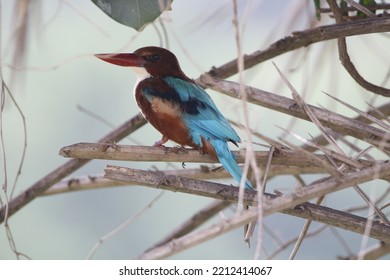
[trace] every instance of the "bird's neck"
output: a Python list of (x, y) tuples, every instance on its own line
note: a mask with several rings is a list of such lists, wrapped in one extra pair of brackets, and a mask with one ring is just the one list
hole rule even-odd
[(135, 82), (133, 93), (135, 97), (135, 92), (137, 87), (139, 83), (146, 79), (151, 77), (151, 74), (147, 72), (147, 70), (145, 68), (141, 67), (132, 67), (132, 69), (136, 74), (137, 78), (136, 83)]
[(132, 69), (136, 74), (137, 78), (136, 85), (143, 80), (151, 77), (151, 75), (152, 74), (148, 73), (146, 69), (142, 67), (132, 67)]

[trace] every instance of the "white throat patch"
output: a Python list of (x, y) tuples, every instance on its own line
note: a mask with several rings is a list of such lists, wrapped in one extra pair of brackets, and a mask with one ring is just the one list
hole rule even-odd
[(147, 72), (145, 68), (141, 67), (131, 67), (132, 70), (136, 73), (137, 79), (135, 84), (134, 85), (133, 91), (133, 95), (135, 98), (136, 90), (136, 89), (139, 83), (144, 80), (152, 76)]
[[(133, 94), (134, 99), (136, 102), (137, 104), (136, 97), (136, 90), (139, 83), (144, 80), (152, 76), (147, 72), (145, 68), (141, 67), (131, 67), (132, 70), (136, 73), (137, 79), (135, 85), (134, 83)], [(141, 110), (142, 115), (145, 117), (145, 116)]]
[(135, 92), (137, 87), (140, 82), (152, 76), (147, 72), (145, 68), (141, 67), (131, 67), (131, 68), (136, 74), (137, 78), (136, 82), (134, 86), (133, 93), (135, 97)]
[(131, 67), (131, 69), (135, 72), (137, 76), (137, 80), (136, 84), (137, 84), (143, 80), (148, 78), (152, 76), (149, 74), (145, 68), (141, 67)]

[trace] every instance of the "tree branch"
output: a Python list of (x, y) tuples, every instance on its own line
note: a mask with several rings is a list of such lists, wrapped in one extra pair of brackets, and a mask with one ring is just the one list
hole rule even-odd
[[(390, 4), (384, 3), (377, 3), (373, 6), (369, 6), (369, 10), (371, 11), (386, 10), (390, 9)], [(330, 13), (333, 11), (329, 8), (320, 8), (319, 7), (318, 12), (323, 13)], [(347, 7), (343, 7), (343, 11), (356, 11), (356, 8), (352, 7), (353, 6), (349, 6)]]
[[(352, 136), (356, 138), (367, 142), (382, 150), (390, 150), (390, 139), (388, 139), (388, 132), (366, 124), (356, 119), (349, 118), (315, 106), (309, 105), (310, 108), (323, 125), (342, 134)], [(283, 113), (306, 120), (310, 120), (307, 115), (301, 107), (297, 105), (293, 99), (288, 98), (271, 93), (251, 87), (245, 87), (249, 102)], [(201, 85), (205, 86), (222, 93), (235, 98), (240, 98), (239, 89), (240, 85), (234, 82), (223, 80), (213, 77), (203, 75), (200, 81)]]
[[(134, 184), (125, 183), (102, 178), (102, 175), (86, 175), (78, 177), (73, 177), (69, 179), (61, 181), (53, 185), (44, 192), (39, 195), (40, 196), (52, 195), (66, 193), (75, 191), (79, 191), (113, 187), (133, 185)], [(229, 178), (232, 177), (224, 168), (216, 168), (219, 170), (214, 171), (212, 167), (210, 168), (206, 166), (201, 166), (200, 168), (188, 169), (162, 170), (158, 171), (166, 175), (173, 175), (202, 180), (211, 180)], [(269, 178), (279, 175), (285, 175), (289, 174), (291, 175), (314, 174), (326, 173), (323, 167), (311, 166), (301, 166), (303, 167), (296, 166), (274, 164), (270, 166), (268, 177)]]
[[(318, 42), (350, 36), (374, 33), (386, 32), (390, 32), (390, 18), (382, 17), (376, 17), (372, 18), (361, 19), (349, 22), (339, 23), (331, 25), (322, 26), (315, 28), (297, 32), (295, 32), (291, 35), (279, 40), (272, 44), (266, 50), (257, 51), (249, 55), (244, 55), (244, 66), (246, 70), (265, 61), (280, 55)], [(224, 79), (237, 73), (237, 59), (235, 59), (217, 68), (212, 69), (206, 74)], [(203, 75), (199, 78), (202, 79)]]
[[(125, 183), (108, 179), (102, 177), (102, 174), (98, 174), (96, 175), (87, 175), (76, 177), (71, 178), (67, 180), (63, 180), (55, 184), (45, 191), (39, 196), (53, 195), (77, 191), (89, 190), (103, 188), (108, 188), (113, 187), (135, 185), (133, 184)], [(200, 168), (187, 169), (175, 170), (168, 170), (158, 171), (165, 175), (172, 175), (185, 177), (195, 179), (204, 180), (219, 179), (226, 178), (230, 176), (228, 172), (223, 169), (217, 172), (214, 172), (208, 168), (203, 166)]]
[(152, 250), (156, 247), (163, 245), (170, 241), (181, 237), (191, 232), (198, 227), (218, 213), (230, 205), (232, 204), (227, 201), (216, 200), (211, 203), (188, 219), (181, 225), (176, 229), (146, 251)]
[[(109, 165), (105, 168), (103, 177), (108, 179), (130, 183), (137, 183), (154, 188), (193, 194), (237, 203), (238, 199), (239, 188), (231, 187), (221, 184), (210, 182), (197, 180), (171, 175), (165, 175), (160, 172), (154, 172)], [(352, 186), (376, 179), (387, 178), (390, 174), (390, 162), (385, 162), (353, 172), (341, 176), (337, 178), (333, 177), (324, 178), (305, 187), (297, 189), (290, 195), (279, 197), (271, 202), (268, 200), (263, 201), (264, 207), (274, 208), (274, 212), (293, 207), (306, 201)], [(249, 205), (256, 205), (256, 191), (246, 189), (242, 203)]]
[[(390, 96), (390, 89), (384, 88), (373, 84), (365, 80), (360, 74), (351, 60), (348, 53), (346, 40), (345, 36), (339, 36), (338, 41), (339, 58), (342, 64), (347, 71), (354, 80), (361, 86), (367, 90), (380, 95), (388, 97)], [(343, 17), (342, 11), (334, 0), (327, 0), (328, 3), (335, 17), (337, 24), (345, 24)], [(386, 24), (384, 21), (385, 26), (383, 28), (388, 31), (381, 31), (384, 32), (390, 31), (390, 22)]]
[[(390, 175), (390, 163), (384, 163), (337, 178), (326, 179), (299, 189), (288, 195), (276, 196), (268, 194), (263, 198), (264, 216), (280, 211), (284, 213), (316, 221), (362, 234), (368, 221), (364, 218), (325, 207), (303, 202), (350, 186)], [(104, 177), (125, 182), (136, 182), (150, 187), (205, 196), (231, 202), (237, 202), (239, 189), (234, 187), (213, 183), (172, 176), (165, 176), (157, 172), (153, 172), (131, 169), (123, 167), (107, 166)], [(140, 256), (140, 258), (163, 258), (177, 252), (196, 245), (204, 241), (253, 221), (257, 219), (257, 208), (244, 212), (240, 217), (234, 217), (210, 228), (196, 233), (191, 233), (186, 236), (170, 242), (166, 245), (154, 249)], [(390, 227), (374, 221), (369, 236), (390, 243)], [(256, 193), (251, 190), (245, 190), (243, 203), (252, 205), (256, 204)], [(293, 208), (303, 203), (303, 207)]]
[[(219, 163), (216, 159), (206, 154), (202, 154), (197, 150), (193, 149), (164, 147), (166, 148), (145, 146), (123, 145), (99, 143), (77, 143), (63, 148), (59, 151), (62, 156), (83, 159), (97, 159), (131, 161), (183, 162), (192, 163), (192, 162), (213, 163)], [(276, 150), (273, 155), (272, 162), (273, 166), (300, 167), (305, 174), (311, 170), (314, 173), (328, 173), (321, 162), (326, 163), (330, 157), (337, 164), (346, 164), (352, 168), (361, 168), (370, 166), (376, 162), (365, 160), (356, 160), (323, 148), (327, 155), (315, 154), (306, 155), (299, 151), (295, 151), (285, 148)], [(261, 151), (254, 152), (257, 163), (261, 166), (265, 168), (270, 153)], [(233, 151), (238, 163), (245, 163), (245, 150)]]
[[(0, 208), (0, 223), (4, 222), (5, 218), (11, 216), (21, 208), (30, 202), (45, 191), (51, 186), (59, 181), (88, 162), (90, 160), (82, 159), (71, 159), (48, 174), (13, 199), (6, 205)], [(142, 115), (138, 114), (131, 119), (127, 121), (119, 127), (108, 134), (99, 141), (100, 143), (115, 142), (122, 139), (132, 132), (143, 126), (146, 122)]]
[[(161, 259), (165, 258), (213, 238), (224, 233), (242, 226), (257, 218), (257, 210), (254, 208), (239, 216), (235, 216), (205, 229), (194, 232), (180, 238), (171, 241), (161, 246), (148, 251), (140, 255), (137, 259)], [(363, 233), (368, 220), (364, 218), (351, 214), (335, 210), (330, 208), (309, 203), (304, 203), (301, 208), (287, 209), (280, 212), (308, 219), (316, 220), (322, 223), (341, 228), (361, 234)], [(389, 227), (377, 222), (373, 222), (370, 233), (370, 237), (381, 240), (387, 243), (390, 242)], [(264, 216), (270, 215), (267, 211)]]
[[(389, 114), (390, 116), (390, 103), (388, 103), (375, 108), (372, 108), (366, 112), (364, 113), (371, 116), (377, 119), (386, 119)], [(316, 143), (319, 145), (326, 145), (327, 143), (326, 139), (321, 135), (318, 136), (312, 139), (312, 142)], [(368, 118), (362, 115), (355, 116), (352, 120), (356, 120), (366, 124), (369, 124), (373, 122)], [(304, 145), (301, 147), (307, 151), (311, 151), (312, 152), (316, 150), (316, 148), (308, 145)], [(332, 136), (339, 139), (338, 135), (339, 134), (335, 132), (331, 134), (338, 134)]]

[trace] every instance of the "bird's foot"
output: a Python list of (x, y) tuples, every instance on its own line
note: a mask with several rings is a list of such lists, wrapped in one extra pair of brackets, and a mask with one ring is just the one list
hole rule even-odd
[(166, 155), (168, 152), (168, 148), (163, 145), (164, 144), (169, 140), (167, 137), (163, 136), (161, 140), (154, 142), (156, 143), (152, 146), (157, 147), (158, 147), (162, 149), (162, 151), (163, 149)]
[(188, 152), (186, 148), (184, 146), (180, 145), (181, 146), (176, 146), (172, 148), (172, 151), (177, 154), (187, 154)]
[(201, 155), (205, 155), (206, 153), (203, 148), (204, 147), (200, 147), (198, 150)]
[(163, 136), (161, 140), (154, 142), (156, 143), (152, 146), (157, 147), (161, 147), (165, 149), (165, 146), (162, 144), (165, 144), (169, 139), (165, 136)]

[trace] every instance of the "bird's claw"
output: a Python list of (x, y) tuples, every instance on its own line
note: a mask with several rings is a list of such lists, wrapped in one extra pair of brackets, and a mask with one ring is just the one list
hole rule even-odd
[(187, 149), (183, 146), (176, 146), (172, 148), (172, 151), (177, 154), (186, 154), (188, 153)]
[(156, 147), (161, 147), (165, 149), (167, 148), (162, 144), (165, 144), (169, 139), (167, 137), (163, 136), (161, 140), (155, 142), (153, 146)]

